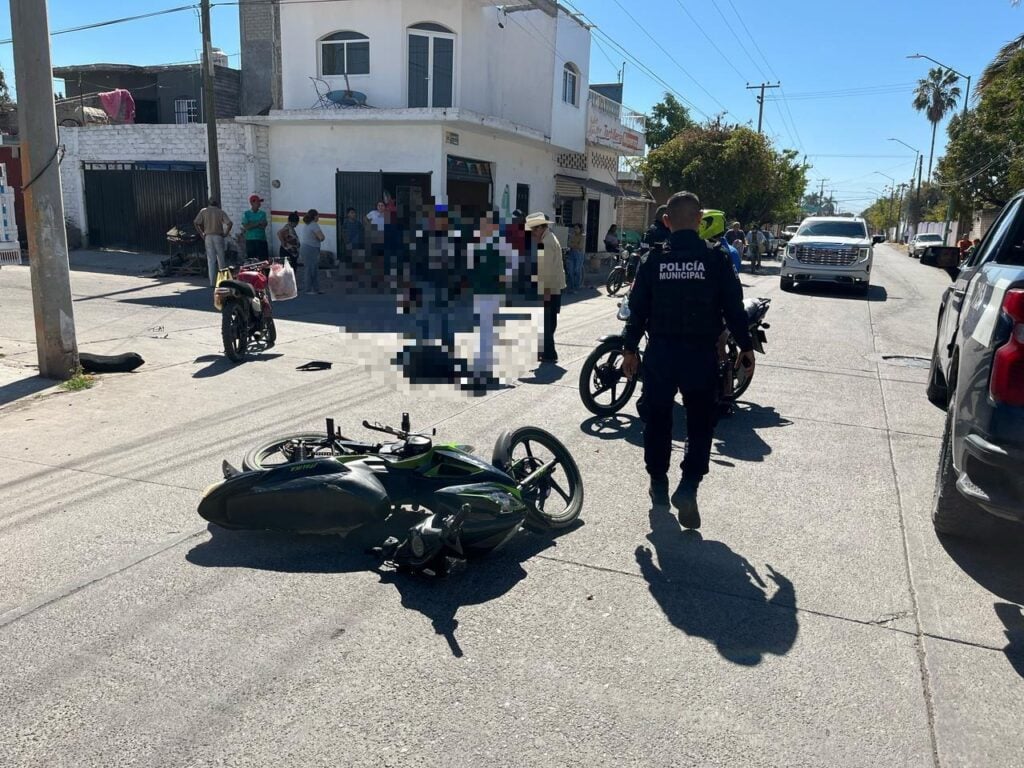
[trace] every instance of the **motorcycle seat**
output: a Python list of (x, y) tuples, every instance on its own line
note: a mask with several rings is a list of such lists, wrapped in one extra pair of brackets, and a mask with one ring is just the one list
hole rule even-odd
[(761, 313), (761, 303), (756, 299), (749, 298), (744, 300), (744, 308), (749, 322), (753, 322)]
[(256, 294), (252, 286), (242, 281), (231, 279), (221, 281), (218, 287), (231, 288), (236, 290), (244, 296), (251, 298), (254, 298)]

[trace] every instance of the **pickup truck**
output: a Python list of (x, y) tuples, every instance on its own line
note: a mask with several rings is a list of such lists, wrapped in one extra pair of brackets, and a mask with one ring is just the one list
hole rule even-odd
[(927, 390), (929, 401), (947, 412), (933, 499), (932, 522), (938, 533), (982, 539), (993, 534), (991, 515), (1024, 523), (1024, 189), (1007, 203), (974, 252), (962, 262), (946, 249), (929, 249), (921, 263), (947, 268), (954, 282), (942, 296)]

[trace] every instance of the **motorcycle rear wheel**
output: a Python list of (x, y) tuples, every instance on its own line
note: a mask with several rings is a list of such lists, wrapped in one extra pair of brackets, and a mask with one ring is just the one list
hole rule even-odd
[(553, 459), (556, 463), (549, 474), (536, 480), (522, 490), (522, 495), (530, 509), (525, 525), (532, 530), (559, 529), (572, 525), (581, 513), (584, 497), (582, 478), (578, 467), (570, 452), (555, 436), (537, 427), (522, 427), (513, 431), (502, 447), (501, 454), (493, 457), (492, 464), (511, 475), (517, 482), (521, 482), (537, 469)]
[(732, 394), (722, 399), (730, 401), (736, 400), (744, 394), (749, 387), (753, 377), (753, 373), (737, 364), (740, 354), (740, 350), (734, 339), (730, 335), (726, 344), (726, 364), (732, 372), (733, 379), (732, 384)]
[(606, 284), (606, 288), (608, 295), (615, 295), (621, 288), (624, 282), (623, 270), (619, 267), (617, 267), (612, 270), (607, 279)]
[[(609, 340), (601, 343), (587, 358), (581, 370), (579, 381), (579, 389), (582, 402), (589, 411), (599, 416), (609, 416), (615, 414), (627, 404), (634, 393), (638, 378), (627, 379), (621, 371), (623, 352), (622, 342), (618, 340)], [(610, 401), (606, 403), (598, 401), (600, 397), (610, 392)]]
[(222, 308), (222, 339), (226, 356), (232, 361), (236, 363), (242, 362), (245, 358), (248, 345), (248, 322), (239, 301), (231, 301)]
[[(303, 461), (326, 458), (342, 454), (328, 442), (326, 432), (312, 432), (287, 435), (275, 438), (248, 451), (243, 460), (243, 471), (252, 471), (270, 469), (301, 460), (297, 449), (300, 443), (305, 450)], [(348, 439), (341, 436), (342, 441)]]

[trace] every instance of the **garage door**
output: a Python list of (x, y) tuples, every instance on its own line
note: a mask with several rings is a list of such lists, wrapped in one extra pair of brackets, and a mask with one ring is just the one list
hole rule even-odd
[(84, 169), (85, 195), (89, 245), (93, 248), (112, 248), (139, 251), (162, 252), (167, 249), (166, 234), (172, 226), (190, 224), (207, 199), (207, 181), (205, 163), (86, 163)]

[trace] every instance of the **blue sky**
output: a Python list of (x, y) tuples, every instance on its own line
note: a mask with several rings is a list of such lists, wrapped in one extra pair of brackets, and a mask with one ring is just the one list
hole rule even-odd
[[(911, 177), (914, 153), (887, 138), (897, 137), (925, 153), (926, 174), (931, 125), (910, 107), (914, 82), (927, 73), (930, 62), (905, 58), (920, 51), (973, 77), (973, 81), (1002, 44), (1024, 31), (1024, 6), (1013, 8), (1009, 0), (976, 0), (968, 5), (960, 0), (861, 0), (857, 2), (791, 0), (569, 0), (597, 26), (592, 49), (592, 82), (617, 80), (624, 56), (601, 36), (605, 33), (695, 106), (695, 117), (729, 110), (729, 120), (757, 123), (755, 95), (745, 84), (781, 80), (783, 89), (768, 92), (764, 130), (780, 146), (797, 148), (814, 164), (809, 176), (816, 189), (824, 177), (826, 191), (833, 189), (844, 210), (861, 210), (890, 181), (876, 171), (903, 181)], [(199, 49), (199, 20), (195, 10), (53, 37), (53, 65), (104, 62), (155, 64), (196, 60)], [(49, 0), (51, 30), (173, 7), (189, 0), (136, 0), (129, 5), (118, 0)], [(666, 88), (628, 61), (625, 70), (625, 104), (642, 112), (661, 99)], [(213, 9), (214, 44), (230, 55), (239, 51), (236, 5)], [(12, 46), (0, 46), (0, 65), (13, 81)], [(10, 37), (8, 2), (0, 0), (0, 37)], [(626, 12), (633, 15), (670, 55), (663, 53)], [(945, 136), (941, 125), (935, 152), (939, 157)]]

